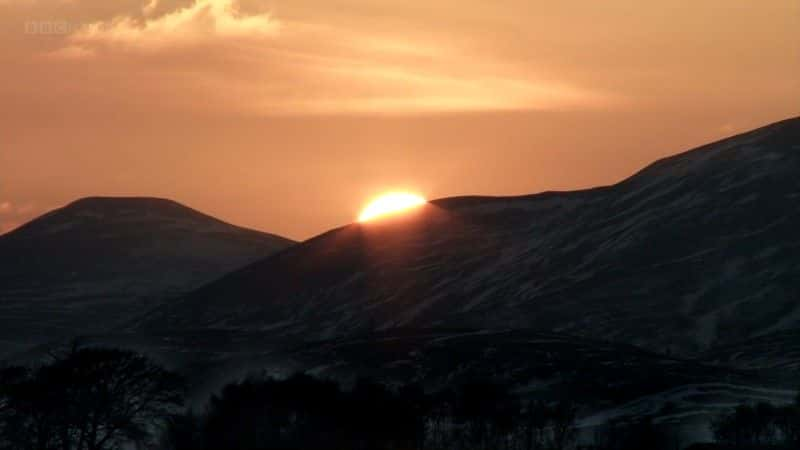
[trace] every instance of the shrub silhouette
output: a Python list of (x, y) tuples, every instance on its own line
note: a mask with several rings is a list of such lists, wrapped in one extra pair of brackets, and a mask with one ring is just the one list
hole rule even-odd
[[(164, 447), (178, 450), (202, 448), (209, 449), (313, 449), (317, 448), (346, 449), (373, 449), (414, 448), (421, 438), (420, 397), (409, 395), (406, 398), (382, 385), (366, 379), (357, 381), (351, 391), (342, 391), (336, 383), (299, 374), (285, 380), (265, 379), (250, 379), (225, 386), (219, 394), (212, 397), (203, 416), (178, 416), (170, 421), (163, 443)], [(420, 392), (416, 389), (405, 388), (402, 393)]]
[(574, 444), (575, 407), (566, 403), (550, 404), (536, 403), (536, 440), (526, 443), (524, 430), (526, 417), (516, 396), (512, 395), (507, 386), (483, 382), (469, 383), (457, 389), (427, 393), (418, 385), (409, 385), (391, 388), (373, 380), (359, 379), (348, 389), (344, 390), (335, 383), (303, 375), (296, 375), (285, 380), (253, 378), (227, 385), (210, 400), (204, 413), (200, 415), (186, 414), (177, 416), (170, 421), (162, 441), (162, 448), (173, 450), (247, 449), (252, 450), (292, 449), (382, 450), (489, 449), (562, 450)]
[(604, 450), (639, 450), (643, 449), (656, 450), (672, 450), (676, 448), (677, 441), (676, 437), (671, 435), (669, 430), (653, 423), (653, 418), (648, 416), (642, 417), (630, 417), (624, 416), (610, 421), (597, 431), (595, 437), (596, 448)]

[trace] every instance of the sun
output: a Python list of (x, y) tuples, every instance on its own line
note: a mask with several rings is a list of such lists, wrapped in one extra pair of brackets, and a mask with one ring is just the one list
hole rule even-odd
[(381, 217), (398, 213), (421, 205), (427, 202), (425, 198), (416, 194), (405, 192), (391, 192), (380, 195), (365, 206), (362, 210), (358, 218), (358, 222), (366, 222)]

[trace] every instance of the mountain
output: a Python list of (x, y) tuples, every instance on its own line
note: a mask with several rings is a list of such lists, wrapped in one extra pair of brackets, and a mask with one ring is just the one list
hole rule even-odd
[[(372, 222), (348, 225), (268, 256), (188, 292), (175, 288), (169, 301), (131, 300), (130, 317), (141, 304), (156, 307), (106, 331), (81, 328), (82, 344), (135, 348), (190, 377), (191, 405), (201, 408), (208, 394), (228, 382), (259, 370), (278, 376), (303, 371), (347, 381), (364, 374), (395, 383), (414, 381), (436, 388), (476, 379), (502, 379), (525, 398), (570, 399), (582, 404), (580, 426), (588, 430), (614, 417), (647, 416), (657, 423), (680, 424), (697, 440), (708, 438), (708, 417), (741, 402), (770, 401), (777, 404), (793, 401), (800, 362), (800, 251), (800, 119), (791, 119), (661, 160), (616, 185), (575, 192), (554, 192), (518, 197), (466, 197), (441, 199), (406, 214)], [(9, 326), (47, 328), (57, 317), (20, 305)], [(52, 344), (16, 353), (11, 362), (33, 362), (69, 341), (54, 339)], [(182, 262), (159, 265), (160, 270), (128, 260), (114, 270), (155, 272), (187, 270)], [(100, 318), (76, 298), (62, 304), (73, 305), (83, 323), (111, 323)], [(64, 255), (83, 249), (67, 234), (41, 246), (47, 250), (72, 246)], [(40, 237), (59, 230), (75, 230), (72, 219), (34, 227)], [(152, 248), (141, 241), (120, 239), (128, 244), (97, 245), (104, 253), (123, 246), (136, 253)], [(110, 268), (103, 253), (88, 255), (70, 263)], [(83, 246), (121, 234), (90, 231)], [(172, 229), (173, 220), (158, 220), (157, 230)], [(103, 285), (105, 277), (100, 275), (83, 286)], [(19, 268), (18, 280), (36, 271)], [(63, 263), (53, 277), (66, 277)], [(73, 322), (63, 337), (77, 332)], [(145, 226), (114, 227), (136, 231)], [(54, 326), (47, 335), (57, 337)]]
[(464, 197), (438, 200), (404, 216), (341, 227), (243, 268), (147, 314), (136, 325), (141, 331), (202, 329), (268, 331), (280, 339), (311, 340), (351, 336), (360, 333), (406, 327), (428, 328), (455, 327), (503, 330), (544, 330), (689, 355), (720, 345), (800, 326), (800, 187), (800, 118), (793, 118), (661, 160), (616, 185), (577, 192), (552, 192), (520, 197)]
[(110, 329), (166, 299), (174, 298), (232, 271), (290, 246), (294, 242), (281, 237), (233, 226), (172, 201), (154, 198), (95, 198), (82, 199), (46, 214), (5, 235), (0, 236), (0, 323), (2, 347), (17, 348), (37, 342)]

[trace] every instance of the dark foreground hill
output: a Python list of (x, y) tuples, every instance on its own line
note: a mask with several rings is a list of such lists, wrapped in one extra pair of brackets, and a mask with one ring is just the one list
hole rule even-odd
[(268, 330), (283, 339), (315, 340), (402, 327), (543, 330), (643, 346), (650, 349), (687, 355), (718, 345), (800, 326), (800, 129), (800, 119), (791, 119), (658, 161), (617, 185), (577, 192), (553, 192), (513, 198), (466, 197), (439, 200), (399, 218), (344, 226), (235, 272), (147, 315), (138, 325), (141, 330), (173, 330), (208, 329), (248, 331)]
[(10, 349), (74, 335), (109, 330), (163, 300), (181, 295), (238, 268), (265, 257), (292, 244), (288, 239), (231, 225), (169, 200), (150, 198), (85, 198), (46, 214), (15, 230), (0, 237), (0, 336), (3, 346)]

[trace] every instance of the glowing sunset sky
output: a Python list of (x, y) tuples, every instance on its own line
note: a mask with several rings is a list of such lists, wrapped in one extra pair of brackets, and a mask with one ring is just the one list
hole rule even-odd
[(800, 3), (795, 0), (604, 1), (457, 0), (0, 0), (0, 232), (83, 195), (140, 195), (168, 197), (237, 224), (302, 239), (352, 220), (365, 201), (381, 192), (407, 188), (431, 198), (467, 194), (517, 194), (556, 189), (571, 189), (615, 182), (656, 158), (799, 113), (800, 105)]

